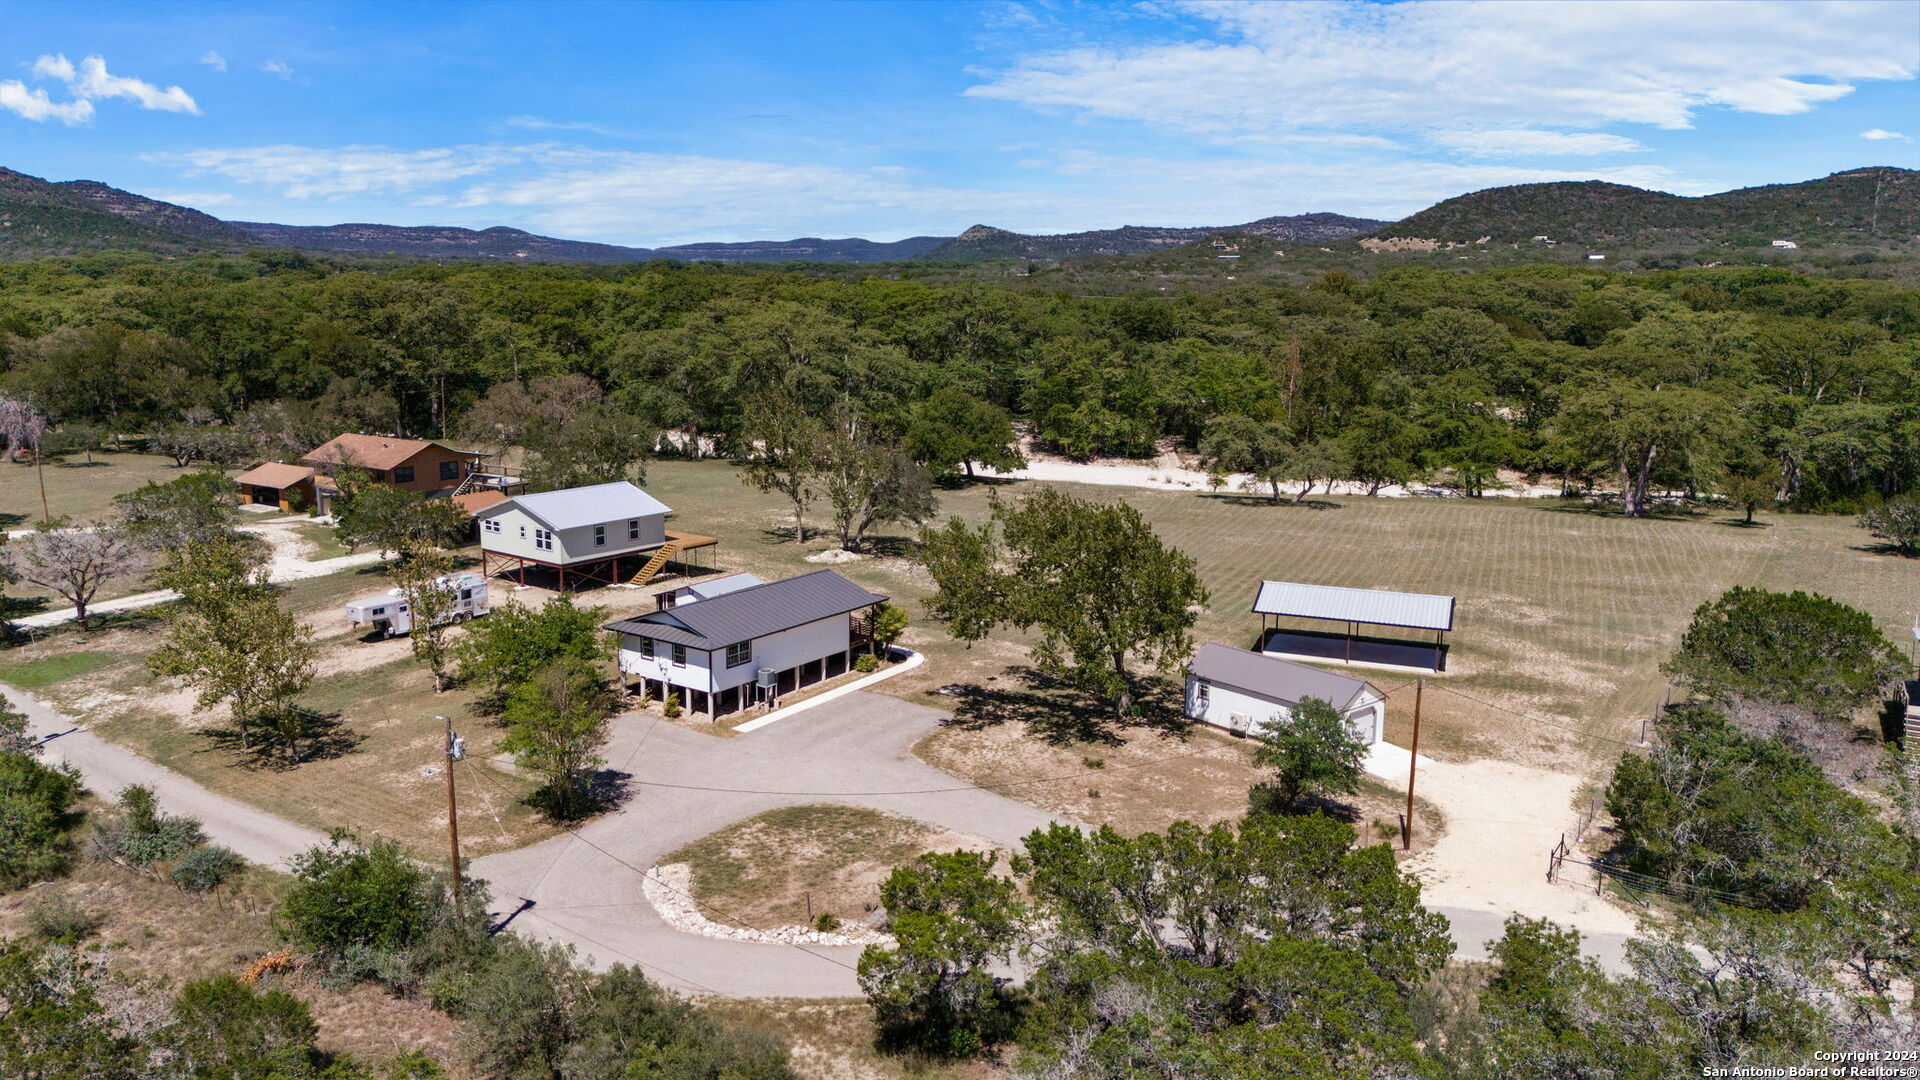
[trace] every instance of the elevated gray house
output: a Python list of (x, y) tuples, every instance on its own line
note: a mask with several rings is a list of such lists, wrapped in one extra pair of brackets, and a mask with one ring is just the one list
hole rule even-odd
[(1369, 744), (1383, 741), (1387, 696), (1370, 682), (1273, 656), (1217, 643), (1205, 643), (1190, 662), (1185, 691), (1186, 716), (1243, 735), (1254, 735), (1285, 724), (1300, 701), (1310, 697), (1327, 701), (1344, 717), (1353, 736)]
[(491, 574), (495, 569), (515, 571), (524, 585), (529, 566), (553, 570), (560, 589), (592, 582), (615, 584), (623, 581), (622, 559), (627, 558), (633, 584), (643, 584), (683, 552), (717, 543), (713, 538), (674, 532), (665, 527), (670, 508), (628, 481), (511, 496), (474, 511), (482, 552), (482, 574)]
[(888, 597), (865, 589), (829, 568), (772, 582), (741, 582), (742, 574), (660, 596), (660, 609), (607, 625), (620, 636), (618, 658), (623, 680), (657, 699), (676, 692), (687, 709), (712, 717), (760, 704), (776, 705), (780, 695), (848, 671), (858, 652), (871, 647), (874, 612)]

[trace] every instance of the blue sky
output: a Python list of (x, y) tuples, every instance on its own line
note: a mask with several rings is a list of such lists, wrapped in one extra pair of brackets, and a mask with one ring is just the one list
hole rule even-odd
[(1527, 3), (1066, 3), (204, 4), (0, 3), (0, 165), (52, 179), (90, 178), (244, 221), (491, 225), (632, 245), (805, 236), (951, 234), (977, 221), (1039, 233), (1130, 224), (1213, 225), (1319, 210), (1393, 219), (1465, 190), (1546, 179), (1601, 178), (1688, 194), (1808, 178), (1867, 164), (1920, 165), (1920, 2)]

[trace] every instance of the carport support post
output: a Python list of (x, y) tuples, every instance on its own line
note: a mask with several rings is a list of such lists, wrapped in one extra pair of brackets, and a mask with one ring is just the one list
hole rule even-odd
[(1422, 701), (1424, 685), (1424, 677), (1416, 681), (1416, 697), (1414, 715), (1414, 723), (1410, 755), (1406, 810), (1403, 828), (1403, 850), (1409, 850), (1414, 824), (1414, 794)]

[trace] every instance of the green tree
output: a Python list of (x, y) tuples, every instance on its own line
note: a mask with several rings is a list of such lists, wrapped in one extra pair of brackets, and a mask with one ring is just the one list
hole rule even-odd
[[(252, 734), (258, 725), (274, 730), (297, 709), (294, 699), (309, 686), (315, 674), (312, 630), (282, 607), (265, 569), (251, 567), (246, 549), (217, 538), (182, 549), (158, 576), (161, 584), (180, 593), (180, 601), (165, 615), (169, 636), (148, 658), (148, 667), (156, 676), (180, 678), (197, 691), (196, 710), (228, 705), (243, 748), (251, 748)], [(288, 758), (297, 760), (298, 746), (286, 739)]]
[(101, 991), (112, 983), (105, 955), (58, 945), (38, 946), (23, 938), (0, 938), (0, 1001), (7, 1004), (0, 1012), (0, 1075), (41, 1080), (147, 1080), (155, 1074), (147, 1069), (147, 1050), (138, 1039), (120, 1029), (101, 1002)]
[(615, 697), (592, 661), (565, 654), (533, 672), (529, 680), (511, 692), (503, 712), (509, 728), (501, 747), (546, 780), (535, 800), (549, 815), (562, 820), (580, 817), (594, 808), (592, 781), (594, 770), (605, 761), (598, 755), (608, 736), (609, 719), (616, 707)]
[(281, 932), (296, 946), (323, 954), (339, 954), (355, 946), (386, 950), (402, 949), (419, 943), (434, 925), (442, 902), (442, 884), (395, 842), (379, 838), (365, 844), (345, 834), (336, 834), (326, 845), (313, 847), (290, 860), (294, 883), (274, 915)]
[(187, 983), (173, 1002), (174, 1021), (166, 1031), (166, 1044), (177, 1056), (183, 1075), (199, 1080), (320, 1080), (324, 1057), (312, 1045), (319, 1030), (304, 1002), (281, 990), (258, 991), (229, 975)]
[(1332, 795), (1351, 795), (1358, 791), (1368, 743), (1355, 736), (1341, 713), (1324, 699), (1306, 697), (1287, 715), (1279, 716), (1258, 732), (1259, 744), (1252, 759), (1257, 767), (1273, 769), (1273, 778), (1255, 788), (1251, 795), (1255, 809), (1294, 808), (1304, 802)]
[(1905, 668), (1905, 663), (1868, 614), (1824, 596), (1797, 591), (1787, 594), (1738, 585), (1697, 608), (1676, 652), (1661, 668), (1693, 692), (1715, 701), (1746, 699), (1796, 706), (1820, 715), (1844, 717), (1854, 709), (1874, 703)]
[(440, 546), (465, 539), (472, 527), (470, 516), (450, 499), (432, 498), (387, 484), (371, 483), (333, 500), (337, 539), (350, 550), (367, 546), (379, 552), (383, 558), (418, 544)]
[(1697, 477), (1725, 437), (1729, 411), (1725, 400), (1710, 392), (1683, 386), (1651, 388), (1614, 380), (1569, 394), (1557, 421), (1562, 438), (1588, 458), (1608, 464), (1621, 481), (1625, 516), (1642, 518), (1648, 513), (1657, 465), (1667, 463)]
[(233, 484), (222, 472), (203, 469), (163, 483), (151, 481), (137, 489), (119, 495), (113, 500), (120, 513), (126, 536), (145, 550), (162, 554), (216, 538), (241, 539), (233, 527), (238, 517)]
[(901, 450), (877, 438), (864, 420), (841, 420), (830, 427), (820, 449), (819, 489), (828, 502), (843, 549), (854, 551), (864, 548), (867, 531), (877, 524), (908, 523), (918, 526), (932, 517), (938, 506), (927, 470)]
[(875, 615), (872, 636), (873, 651), (876, 656), (884, 655), (905, 631), (910, 621), (908, 613), (903, 607), (889, 602), (880, 604)]
[(552, 490), (623, 481), (639, 484), (645, 480), (645, 464), (660, 433), (637, 416), (598, 402), (584, 405), (561, 425), (531, 427), (527, 434), (526, 477), (537, 490)]
[(475, 622), (457, 647), (461, 679), (482, 686), (481, 707), (490, 710), (503, 708), (510, 693), (531, 680), (535, 672), (565, 657), (592, 663), (606, 659), (612, 653), (612, 642), (602, 629), (607, 615), (605, 608), (576, 606), (571, 596), (559, 596), (536, 609), (511, 601), (493, 610), (486, 619)]
[(1755, 512), (1762, 507), (1773, 507), (1779, 499), (1781, 478), (1778, 466), (1771, 462), (1742, 462), (1729, 470), (1719, 486), (1721, 493), (1734, 505), (1744, 511), (1744, 524), (1753, 525)]
[(747, 411), (743, 434), (751, 446), (741, 473), (742, 481), (764, 492), (779, 493), (793, 506), (795, 543), (805, 543), (805, 512), (819, 493), (827, 445), (832, 436), (826, 425), (795, 400), (775, 398), (760, 401)]
[(453, 624), (452, 612), (458, 597), (458, 588), (452, 580), (454, 566), (452, 556), (433, 545), (417, 539), (408, 539), (401, 551), (401, 558), (389, 571), (411, 613), (409, 640), (413, 655), (429, 668), (436, 694), (448, 688), (454, 651), (451, 636)]
[(0, 752), (0, 890), (20, 887), (63, 874), (71, 854), (70, 834), (78, 819), (72, 808), (83, 792), (79, 776), (69, 765), (49, 766), (22, 752)]
[(1863, 513), (1858, 523), (1876, 538), (1886, 540), (1892, 549), (1902, 555), (1920, 554), (1920, 500), (1909, 495), (1892, 499)]
[(1131, 714), (1137, 690), (1132, 665), (1136, 658), (1163, 673), (1191, 652), (1191, 629), (1208, 597), (1191, 556), (1165, 545), (1136, 509), (1124, 503), (1089, 503), (1052, 489), (1043, 489), (1016, 505), (994, 500), (992, 521), (975, 531), (955, 518), (945, 529), (923, 531), (920, 556), (939, 590), (928, 601), (929, 612), (947, 620), (950, 633), (963, 640), (978, 640), (1002, 622), (1041, 633), (1034, 653), (1042, 669), (1058, 674), (1110, 704), (1119, 717)]
[(1268, 488), (1270, 501), (1277, 504), (1280, 500), (1282, 483), (1297, 477), (1287, 471), (1295, 450), (1293, 434), (1284, 423), (1259, 421), (1247, 416), (1220, 416), (1209, 423), (1198, 451), (1210, 472), (1246, 474), (1246, 489), (1255, 491), (1262, 484)]
[(576, 1018), (591, 982), (591, 975), (574, 964), (570, 949), (511, 937), (477, 975), (462, 1008), (467, 1022), (463, 1030), (467, 1053), (486, 1076), (509, 1080), (560, 1080), (570, 1045), (578, 1034)]
[(861, 956), (858, 976), (885, 1041), (896, 1046), (967, 1055), (1003, 1034), (1005, 998), (988, 964), (1009, 958), (1021, 920), (1021, 906), (1013, 882), (994, 873), (996, 854), (960, 851), (922, 854), (909, 866), (895, 868), (880, 890), (896, 945), (893, 949), (870, 945)]
[(936, 475), (949, 474), (958, 466), (970, 480), (975, 477), (975, 463), (1003, 472), (1021, 469), (1025, 464), (1008, 412), (953, 386), (938, 388), (912, 408), (907, 426), (903, 448)]

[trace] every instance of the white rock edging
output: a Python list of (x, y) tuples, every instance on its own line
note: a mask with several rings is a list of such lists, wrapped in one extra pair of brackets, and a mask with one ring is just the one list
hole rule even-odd
[(745, 942), (796, 945), (842, 946), (891, 945), (896, 940), (890, 935), (860, 924), (844, 924), (840, 930), (824, 932), (801, 926), (783, 926), (760, 930), (728, 926), (714, 922), (702, 914), (692, 897), (691, 868), (686, 864), (667, 864), (651, 867), (642, 878), (643, 894), (666, 923), (674, 929), (704, 936)]
[(868, 675), (845, 685), (828, 690), (790, 706), (783, 707), (736, 726), (733, 730), (738, 734), (750, 733), (799, 712), (860, 690), (913, 669), (925, 662), (924, 654), (892, 647), (907, 653), (907, 657), (892, 667)]

